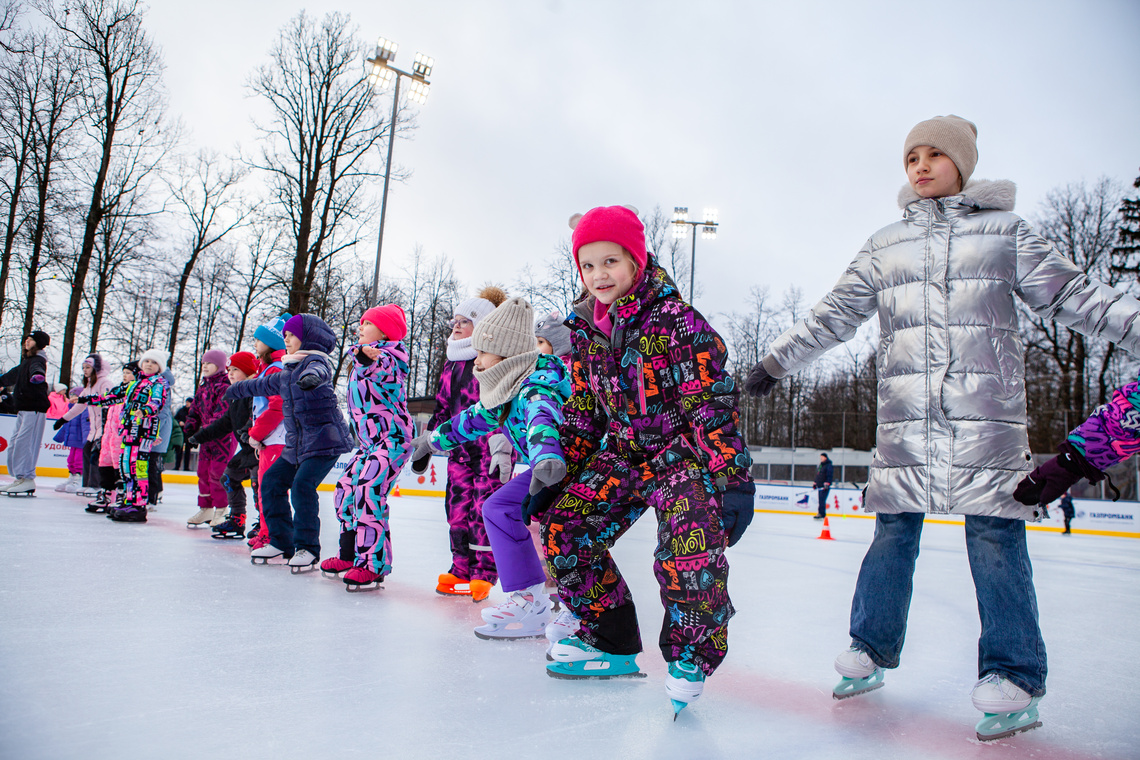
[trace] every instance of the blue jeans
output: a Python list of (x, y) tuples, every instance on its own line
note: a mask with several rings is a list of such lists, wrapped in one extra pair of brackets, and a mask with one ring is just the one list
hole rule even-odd
[(271, 544), (282, 551), (286, 557), (292, 557), (297, 550), (305, 549), (316, 557), (320, 556), (319, 530), (320, 526), (317, 487), (336, 462), (338, 456), (308, 457), (295, 465), (281, 456), (265, 473), (262, 483), (263, 510)]
[[(1044, 696), (1047, 667), (1045, 647), (1038, 624), (1038, 611), (1023, 521), (996, 517), (965, 516), (966, 547), (975, 587), (981, 623), (978, 669), (979, 679), (991, 673), (1001, 674), (1033, 696)], [(898, 668), (904, 640), (913, 586), (912, 580), (924, 518), (924, 513), (877, 514), (875, 533), (860, 570), (851, 609), (850, 630), (852, 645), (864, 651), (882, 668)]]

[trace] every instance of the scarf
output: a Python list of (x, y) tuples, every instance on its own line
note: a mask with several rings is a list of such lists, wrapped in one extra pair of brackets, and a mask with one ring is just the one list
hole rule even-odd
[(446, 353), (447, 359), (454, 362), (461, 361), (469, 361), (474, 359), (477, 353), (472, 346), (472, 336), (466, 338), (455, 340), (449, 338), (448, 340)]
[(492, 367), (486, 370), (475, 369), (475, 377), (480, 387), (480, 400), (484, 407), (489, 410), (511, 401), (518, 393), (524, 380), (535, 371), (539, 355), (537, 350), (504, 359)]

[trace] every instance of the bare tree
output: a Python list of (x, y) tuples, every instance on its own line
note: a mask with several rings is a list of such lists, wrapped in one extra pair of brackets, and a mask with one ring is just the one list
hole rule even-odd
[(12, 33), (18, 23), (19, 17), (23, 4), (22, 0), (1, 0), (0, 5), (0, 49), (11, 55), (16, 55), (26, 52), (27, 48), (22, 39), (13, 38)]
[(187, 252), (177, 283), (177, 293), (173, 307), (167, 346), (169, 363), (173, 364), (178, 340), (184, 300), (191, 275), (198, 260), (204, 251), (219, 243), (235, 230), (245, 224), (249, 213), (239, 194), (239, 184), (248, 170), (233, 164), (223, 165), (223, 161), (215, 152), (202, 150), (180, 166), (180, 182), (170, 189), (173, 197), (184, 213), (190, 227), (186, 248)]
[[(6, 296), (12, 255), (17, 237), (25, 221), (25, 215), (19, 214), (35, 139), (34, 100), (27, 86), (28, 60), (22, 56), (11, 56), (0, 64), (0, 160), (11, 169), (3, 174), (4, 202), (6, 213), (3, 249), (0, 253), (0, 322), (2, 322), (7, 302)], [(6, 4), (2, 9), (6, 21), (13, 8)]]
[[(96, 350), (107, 310), (109, 297), (117, 283), (121, 283), (139, 274), (130, 264), (145, 257), (153, 259), (158, 254), (148, 244), (156, 235), (153, 225), (152, 214), (138, 210), (141, 200), (136, 196), (130, 196), (115, 204), (115, 212), (104, 215), (97, 230), (96, 243), (93, 258), (93, 269), (94, 281), (92, 289), (84, 289), (84, 299), (91, 313), (91, 326), (88, 351), (92, 353)], [(145, 277), (138, 282), (150, 285), (151, 277)], [(113, 181), (109, 184), (113, 187), (117, 183)]]
[[(367, 162), (392, 129), (381, 109), (376, 108), (376, 96), (362, 77), (362, 45), (347, 15), (327, 13), (319, 23), (303, 11), (282, 30), (270, 54), (270, 61), (256, 70), (249, 84), (253, 92), (266, 100), (273, 115), (269, 123), (257, 126), (262, 135), (260, 155), (249, 163), (266, 174), (276, 212), (290, 227), (295, 242), (286, 260), (290, 292), (288, 310), (294, 313), (306, 311), (319, 268), (339, 251), (351, 248), (357, 241), (362, 205), (360, 196), (364, 178), (374, 175)], [(406, 136), (411, 125), (405, 123), (399, 131)]]
[(240, 350), (250, 316), (266, 299), (268, 290), (273, 284), (270, 274), (271, 255), (280, 237), (280, 232), (271, 231), (268, 226), (255, 224), (245, 242), (246, 258), (242, 264), (235, 266), (234, 278), (242, 286), (231, 291), (236, 312), (241, 315), (235, 340), (235, 350)]
[(570, 244), (563, 239), (536, 271), (528, 262), (520, 271), (519, 275), (510, 287), (512, 293), (527, 299), (533, 306), (537, 315), (556, 310), (564, 316), (568, 315), (574, 302), (583, 293), (583, 285), (573, 258)]
[(459, 283), (455, 277), (451, 261), (445, 255), (428, 260), (421, 247), (417, 245), (411, 263), (405, 271), (408, 276), (404, 304), (409, 330), (406, 342), (411, 354), (408, 390), (409, 396), (426, 395), (437, 387), (445, 355), (448, 332), (447, 321), (453, 314), (458, 299)]
[(85, 123), (91, 143), (91, 160), (84, 186), (90, 188), (82, 241), (75, 260), (61, 354), (61, 378), (70, 376), (73, 349), (84, 287), (95, 247), (95, 238), (102, 218), (115, 209), (106, 205), (116, 199), (104, 190), (116, 160), (138, 167), (130, 175), (138, 177), (147, 173), (141, 169), (153, 160), (149, 150), (153, 133), (159, 132), (165, 109), (159, 90), (162, 66), (158, 52), (142, 27), (143, 11), (138, 0), (66, 0), (58, 6), (49, 0), (34, 0), (34, 4), (61, 32), (67, 45), (75, 54), (86, 113)]

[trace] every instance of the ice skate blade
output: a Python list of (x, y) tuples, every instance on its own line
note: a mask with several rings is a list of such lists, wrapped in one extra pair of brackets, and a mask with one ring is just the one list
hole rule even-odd
[(245, 536), (241, 534), (219, 533), (216, 532), (211, 535), (211, 539), (226, 540), (242, 540)]
[(287, 560), (284, 559), (283, 555), (278, 555), (273, 557), (251, 557), (251, 564), (256, 565), (268, 565), (272, 564), (279, 565), (286, 564)]
[(350, 593), (359, 593), (383, 589), (382, 581), (374, 581), (374, 582), (363, 584), (345, 584), (346, 591)]
[(209, 526), (208, 520), (207, 522), (197, 523), (190, 523), (188, 522), (186, 527), (189, 529), (195, 529)]
[(881, 668), (877, 668), (872, 674), (864, 678), (854, 679), (843, 676), (840, 683), (833, 688), (833, 698), (839, 700), (863, 694), (881, 688), (884, 684), (884, 676)]
[(571, 662), (554, 662), (546, 666), (548, 676), (559, 679), (570, 680), (606, 680), (618, 678), (645, 678), (646, 674), (639, 670), (633, 656), (624, 659), (606, 660), (583, 660)]
[(28, 491), (12, 492), (4, 491), (0, 492), (9, 497), (31, 497), (35, 495), (35, 489)]
[(344, 574), (348, 572), (347, 570), (336, 572), (324, 570), (322, 568), (321, 573), (322, 577), (332, 580), (342, 580)]
[(471, 595), (469, 590), (460, 590), (444, 591), (437, 587), (436, 589), (436, 593), (442, 596), (449, 597), (470, 597)]
[(984, 718), (976, 725), (976, 734), (979, 741), (991, 741), (1007, 737), (1033, 729), (1042, 725), (1036, 705), (1040, 698), (1033, 698), (1028, 706), (1024, 710), (1008, 713), (984, 713)]
[(315, 563), (311, 565), (298, 566), (289, 565), (292, 574), (303, 574), (312, 572), (318, 569)]
[(671, 699), (671, 703), (674, 713), (673, 718), (674, 722), (676, 721), (678, 716), (683, 709), (688, 706), (688, 703), (674, 699)]
[(508, 629), (494, 632), (485, 632), (477, 628), (473, 630), (475, 636), (483, 640), (513, 640), (542, 639), (546, 638), (544, 632), (519, 634)]

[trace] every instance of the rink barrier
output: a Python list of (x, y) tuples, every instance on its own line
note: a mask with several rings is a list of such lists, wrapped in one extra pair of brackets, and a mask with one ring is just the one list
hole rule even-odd
[[(1074, 534), (1132, 538), (1140, 538), (1140, 502), (1075, 499), (1073, 504), (1076, 514), (1070, 526)], [(810, 486), (799, 486), (786, 482), (756, 482), (756, 512), (769, 514), (812, 515), (817, 512), (817, 494)], [(424, 474), (415, 474), (406, 466), (396, 480), (401, 495), (440, 498), (445, 496), (448, 458), (436, 454)], [(49, 423), (45, 428), (40, 456), (37, 465), (37, 476), (67, 478), (66, 464), (69, 448), (53, 441), (54, 431)], [(873, 519), (875, 514), (862, 511), (861, 490), (853, 488), (831, 488), (826, 513), (833, 518)], [(1026, 523), (1027, 531), (1058, 532), (1064, 529), (1061, 509), (1055, 503), (1050, 505), (1049, 518), (1040, 523)], [(318, 487), (319, 491), (332, 492), (351, 458), (351, 452), (340, 457), (328, 475)], [(0, 455), (5, 451), (17, 420), (14, 415), (0, 415)], [(197, 485), (198, 479), (194, 472), (166, 471), (161, 475), (164, 483)], [(926, 522), (935, 524), (962, 525), (963, 517), (951, 515), (927, 515)], [(0, 464), (0, 473), (7, 474), (6, 464)], [(514, 469), (520, 472), (527, 468), (520, 465)]]

